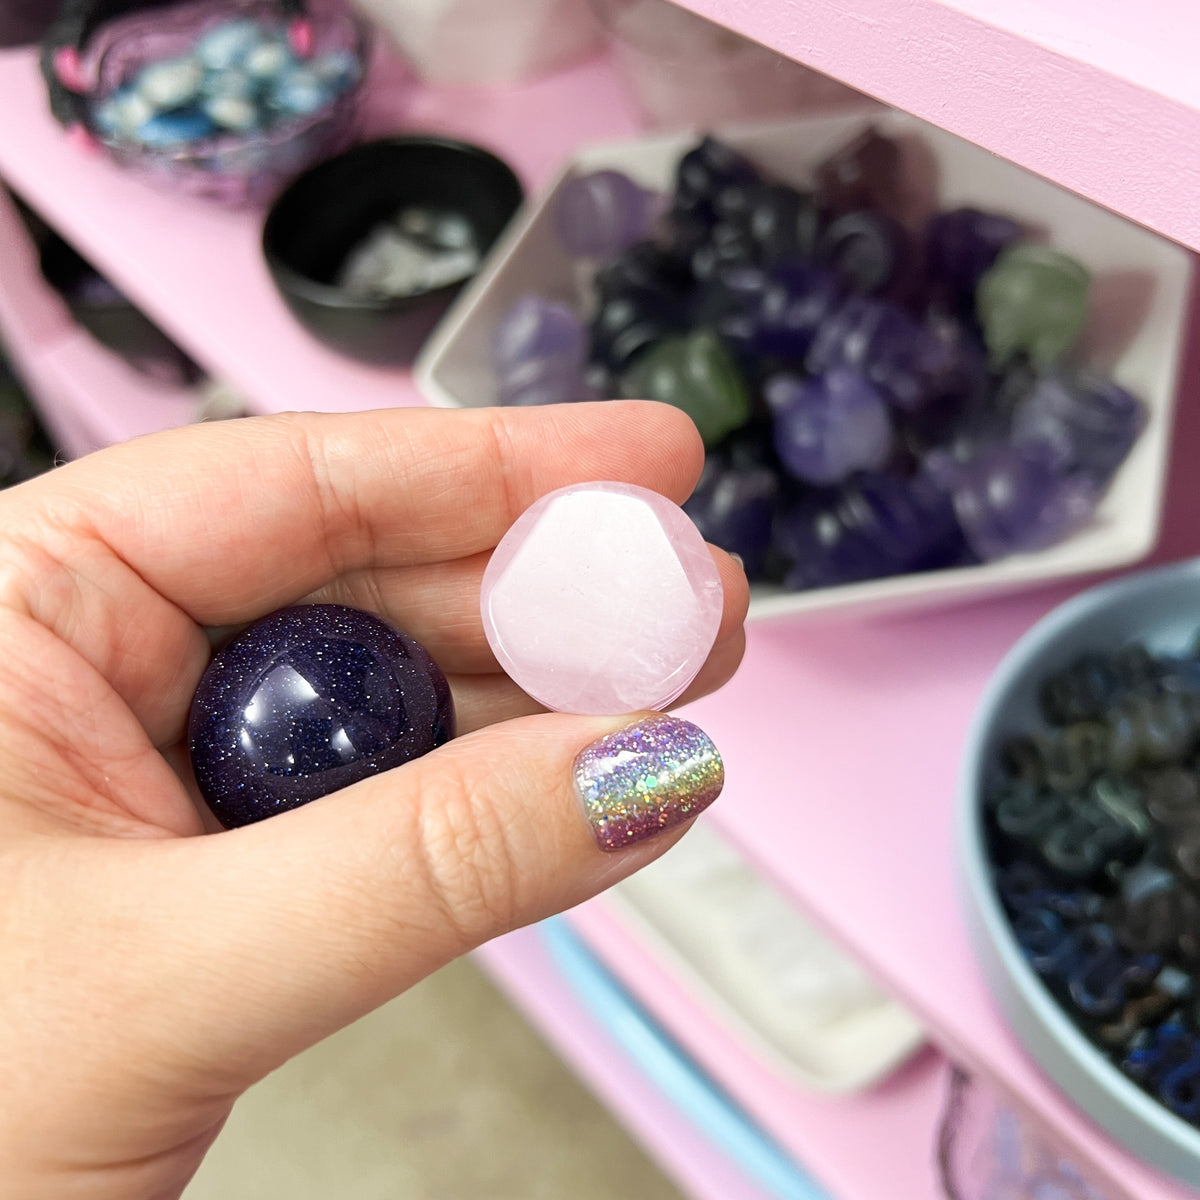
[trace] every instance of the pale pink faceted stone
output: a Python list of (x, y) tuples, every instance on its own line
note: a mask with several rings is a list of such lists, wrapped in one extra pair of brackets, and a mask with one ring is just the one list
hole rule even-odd
[(542, 498), (521, 515), (495, 549), (482, 581), (481, 604), (485, 634), (504, 671), (524, 690), (549, 709), (580, 714), (616, 714), (664, 707), (681, 694), (702, 666), (716, 638), (723, 610), (723, 592), (716, 566), (701, 535), (680, 507), (652, 491), (614, 481), (567, 486)]

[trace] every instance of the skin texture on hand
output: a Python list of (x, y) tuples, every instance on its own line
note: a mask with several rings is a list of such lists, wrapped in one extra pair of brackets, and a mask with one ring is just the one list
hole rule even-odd
[[(127, 443), (0, 494), (0, 879), (0, 1173), (5, 1193), (27, 1200), (133, 1200), (179, 1196), (239, 1094), (282, 1062), (486, 939), (578, 903), (660, 855), (686, 825), (613, 853), (601, 852), (572, 786), (573, 763), (588, 746), (639, 719), (546, 714), (498, 670), (479, 621), (479, 583), (491, 550), (514, 519), (543, 493), (574, 482), (603, 478), (642, 485), (682, 503), (698, 478), (704, 453), (694, 427), (677, 409), (637, 401), (533, 409), (391, 410), (342, 416), (290, 415), (194, 427)], [(448, 675), (461, 736), (423, 758), (256, 825), (219, 832), (192, 785), (182, 744), (190, 698), (221, 631), (301, 601), (336, 601), (373, 611), (417, 637)], [(681, 704), (721, 685), (741, 661), (747, 588), (739, 565), (716, 549), (726, 606), (715, 649)]]

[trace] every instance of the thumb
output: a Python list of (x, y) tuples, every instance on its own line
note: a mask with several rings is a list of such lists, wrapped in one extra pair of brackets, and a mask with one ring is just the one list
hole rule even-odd
[(187, 1055), (212, 1065), (215, 1087), (238, 1091), (303, 1048), (378, 1006), (451, 959), (496, 935), (580, 903), (659, 856), (721, 791), (724, 767), (713, 743), (693, 723), (661, 714), (607, 718), (544, 714), (480, 729), (404, 766), (257, 825), (215, 835), (159, 845), (144, 868), (162, 874), (161, 891), (170, 897), (153, 922), (164, 943), (142, 961), (158, 962), (153, 986), (181, 998), (164, 1031), (175, 1044), (186, 1029)]

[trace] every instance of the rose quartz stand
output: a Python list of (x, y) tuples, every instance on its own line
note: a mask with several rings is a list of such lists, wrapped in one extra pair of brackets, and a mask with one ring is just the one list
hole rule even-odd
[(513, 525), (494, 552), (481, 584), (481, 607), (486, 636), (503, 669), (529, 694), (550, 709), (583, 714), (611, 714), (662, 708), (678, 697), (695, 677), (715, 641), (723, 609), (722, 585), (710, 552), (690, 519), (674, 504), (654, 492), (627, 484), (605, 482), (571, 486), (549, 494), (530, 507)]

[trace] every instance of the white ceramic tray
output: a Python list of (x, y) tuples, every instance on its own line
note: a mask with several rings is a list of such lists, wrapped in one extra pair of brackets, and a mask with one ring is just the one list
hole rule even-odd
[(867, 973), (819, 930), (703, 820), (662, 858), (606, 892), (602, 906), (623, 928), (653, 951), (658, 962), (754, 1056), (781, 1076), (809, 1090), (840, 1094), (872, 1085), (913, 1054), (925, 1041), (925, 1031), (906, 1008), (882, 991)]
[[(1188, 251), (971, 144), (903, 114), (874, 110), (717, 130), (717, 134), (782, 180), (806, 186), (817, 163), (870, 124), (898, 139), (903, 147), (914, 213), (971, 205), (1014, 216), (1057, 248), (1083, 261), (1093, 273), (1091, 316), (1075, 357), (1108, 373), (1147, 404), (1150, 421), (1088, 527), (1049, 549), (981, 565), (796, 593), (760, 586), (754, 589), (750, 617), (757, 618), (855, 608), (911, 608), (1111, 569), (1140, 561), (1154, 545), (1159, 525), (1177, 376), (1190, 292), (1192, 261)], [(433, 403), (445, 406), (484, 406), (493, 402), (494, 383), (489, 362), (491, 332), (515, 299), (527, 291), (579, 303), (578, 272), (554, 234), (552, 212), (563, 185), (575, 173), (606, 167), (621, 169), (650, 188), (669, 189), (675, 163), (696, 137), (685, 133), (581, 148), (537, 202), (527, 207), (498, 245), (484, 270), (461, 296), (423, 350), (415, 366), (417, 383)]]

